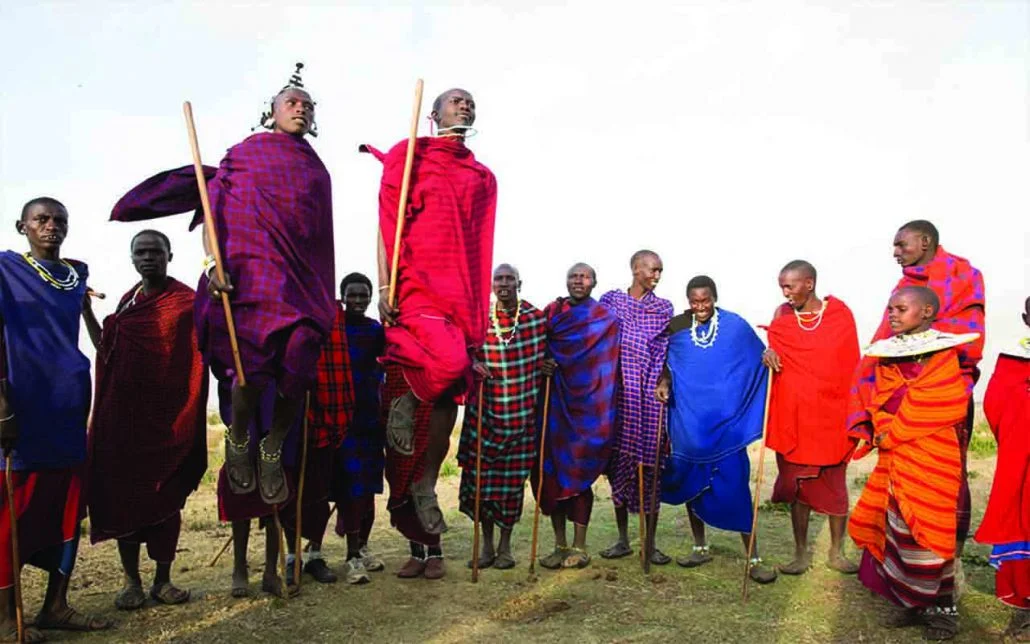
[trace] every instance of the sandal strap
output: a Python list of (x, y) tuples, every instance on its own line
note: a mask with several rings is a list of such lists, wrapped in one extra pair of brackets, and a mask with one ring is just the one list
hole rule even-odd
[(264, 461), (270, 463), (274, 463), (281, 460), (282, 452), (282, 447), (278, 450), (274, 452), (270, 452), (266, 451), (265, 446), (268, 436), (265, 436), (259, 443), (260, 458)]
[(235, 450), (238, 452), (243, 452), (249, 449), (250, 439), (249, 432), (246, 437), (242, 443), (238, 443), (232, 439), (232, 434), (231, 427), (226, 426), (224, 433), (226, 442)]

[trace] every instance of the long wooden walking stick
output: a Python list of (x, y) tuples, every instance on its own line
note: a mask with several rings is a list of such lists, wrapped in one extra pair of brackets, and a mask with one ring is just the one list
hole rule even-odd
[(753, 504), (753, 518), (746, 557), (742, 595), (743, 603), (748, 600), (748, 586), (750, 578), (750, 569), (752, 556), (756, 539), (760, 498), (760, 493), (764, 471), (764, 454), (767, 432), (773, 375), (773, 370), (769, 370), (763, 417), (762, 436), (760, 446), (757, 478)]
[(541, 499), (544, 475), (544, 459), (547, 433), (551, 384), (551, 380), (549, 376), (545, 382), (545, 394), (543, 408), (543, 415), (540, 439), (539, 443), (540, 447), (538, 477), (536, 493), (529, 568), (529, 574), (534, 575), (538, 544), (538, 532), (541, 507)]
[[(203, 171), (197, 136), (190, 102), (186, 101), (183, 105), (200, 197), (204, 216), (204, 227), (208, 242), (209, 249), (214, 259), (215, 272), (222, 285), (226, 284), (224, 267), (218, 242), (214, 219), (212, 214), (206, 182)], [(241, 387), (246, 386), (245, 376), (242, 365), (236, 331), (232, 315), (228, 294), (222, 291), (221, 299), (232, 351), (237, 381)]]
[(478, 582), (479, 566), (480, 534), (481, 479), (482, 431), (482, 418), (484, 403), (483, 397), (484, 385), (484, 380), (481, 379), (478, 386), (476, 440), (476, 465), (474, 511), (474, 536), (472, 562), (472, 583)]
[(652, 475), (652, 487), (650, 501), (650, 507), (652, 511), (648, 516), (647, 541), (647, 552), (645, 564), (645, 573), (650, 573), (651, 559), (655, 551), (655, 547), (658, 510), (658, 497), (657, 492), (659, 480), (659, 471), (661, 463), (661, 455), (663, 446), (664, 430), (663, 425), (665, 406), (661, 405), (659, 409), (658, 430), (654, 468)]
[(391, 308), (396, 305), (396, 290), (399, 262), (399, 254), (406, 213), (414, 155), (417, 142), (417, 135), (423, 91), (423, 79), (418, 79), (416, 83), (414, 100), (411, 119), (409, 137), (398, 203), (398, 211), (389, 283), (388, 302)]
[(302, 520), (303, 506), (302, 502), (305, 482), (308, 451), (309, 429), (308, 415), (310, 411), (310, 392), (306, 392), (305, 399), (302, 439), (302, 451), (300, 471), (296, 503), (295, 542), (294, 583), (300, 588), (302, 573)]
[(642, 569), (646, 572), (647, 568), (646, 563), (647, 555), (644, 501), (645, 497), (644, 486), (644, 466), (642, 460), (638, 462), (638, 477), (639, 505), (639, 510), (638, 514), (639, 520), (639, 532), (640, 554)]
[(11, 563), (14, 591), (14, 598), (16, 618), (17, 642), (21, 644), (25, 643), (25, 635), (22, 592), (20, 575), (21, 571), (16, 510), (14, 500), (14, 492), (12, 476), (12, 457), (9, 451), (5, 458), (5, 467), (6, 499), (9, 510), (11, 537)]

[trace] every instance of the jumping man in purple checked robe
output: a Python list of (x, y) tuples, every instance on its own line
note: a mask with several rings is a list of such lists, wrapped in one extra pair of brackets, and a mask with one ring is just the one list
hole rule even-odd
[[(632, 256), (630, 264), (634, 280), (628, 291), (614, 290), (603, 295), (599, 302), (613, 311), (620, 320), (620, 385), (618, 391), (618, 420), (616, 446), (608, 471), (619, 534), (618, 541), (600, 553), (603, 558), (620, 558), (632, 554), (628, 534), (628, 513), (644, 512), (650, 526), (657, 526), (658, 501), (651, 507), (652, 492), (655, 467), (661, 468), (659, 447), (665, 429), (659, 426), (661, 404), (653, 397), (664, 363), (668, 341), (666, 328), (674, 312), (672, 303), (655, 295), (653, 291), (660, 279), (663, 267), (660, 257), (652, 251), (640, 250)], [(652, 550), (651, 562), (658, 565), (665, 565), (672, 560), (650, 544), (640, 544)], [(640, 508), (639, 481), (639, 463), (644, 465), (644, 508)]]

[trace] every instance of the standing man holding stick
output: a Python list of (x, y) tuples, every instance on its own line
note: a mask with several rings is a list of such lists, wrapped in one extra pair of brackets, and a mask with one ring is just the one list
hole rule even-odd
[[(444, 575), (440, 536), (447, 528), (434, 491), (439, 471), (447, 452), (457, 412), (472, 376), (472, 354), (486, 339), (489, 315), (489, 300), (496, 200), (496, 181), (492, 172), (477, 160), (464, 143), (476, 118), (476, 104), (471, 94), (461, 89), (449, 89), (434, 100), (431, 116), (439, 135), (401, 142), (385, 155), (369, 146), (362, 146), (385, 164), (380, 192), (379, 313), (386, 327), (386, 352), (383, 360), (387, 370), (387, 475), (390, 485), (392, 523), (410, 540), (412, 557), (398, 574), (406, 578), (422, 576), (437, 579)], [(382, 295), (396, 283), (396, 302)], [(401, 189), (408, 185), (410, 172), (410, 195)], [(413, 163), (405, 163), (410, 148)]]
[[(28, 240), (29, 252), (0, 252), (0, 422), (0, 447), (4, 452), (3, 510), (0, 514), (0, 640), (18, 638), (30, 643), (44, 640), (42, 629), (93, 631), (110, 628), (110, 621), (83, 615), (68, 605), (67, 595), (70, 576), (76, 560), (81, 521), (85, 513), (83, 486), (86, 452), (86, 426), (90, 402), (89, 361), (78, 348), (80, 314), (95, 323), (89, 304), (88, 269), (85, 264), (60, 258), (60, 250), (68, 232), (68, 212), (58, 200), (43, 196), (25, 203), (15, 229)], [(34, 625), (20, 631), (14, 594), (22, 573), (12, 565), (12, 543), (18, 541), (20, 563), (33, 565), (50, 573), (45, 598)], [(8, 502), (13, 496), (17, 517), (15, 534)]]

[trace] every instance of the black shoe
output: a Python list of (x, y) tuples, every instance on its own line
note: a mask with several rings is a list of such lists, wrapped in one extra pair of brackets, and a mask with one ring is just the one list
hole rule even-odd
[(313, 577), (317, 582), (325, 584), (331, 583), (335, 583), (338, 579), (337, 575), (332, 571), (323, 559), (319, 558), (308, 561), (303, 567), (303, 571)]

